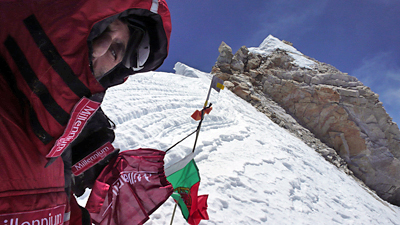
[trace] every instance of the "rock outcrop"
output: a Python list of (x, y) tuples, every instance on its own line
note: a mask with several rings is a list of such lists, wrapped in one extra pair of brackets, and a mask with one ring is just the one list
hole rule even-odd
[(247, 48), (243, 46), (233, 55), (230, 47), (223, 42), (219, 49), (220, 55), (211, 72), (224, 80), (225, 84), (229, 89), (267, 115), (276, 123), (292, 132), (346, 173), (353, 174), (379, 195), (383, 199), (400, 206), (400, 132), (397, 125), (386, 112), (378, 98), (379, 96), (355, 78), (338, 70), (332, 66), (315, 60), (305, 56), (292, 47), (290, 42), (282, 42), (270, 35), (258, 48)]

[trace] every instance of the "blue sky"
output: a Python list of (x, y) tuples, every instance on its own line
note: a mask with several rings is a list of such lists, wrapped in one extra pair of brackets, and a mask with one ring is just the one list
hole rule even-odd
[(395, 122), (400, 125), (400, 51), (400, 0), (276, 0), (272, 1), (260, 0), (241, 1), (237, 0), (222, 1), (214, 0), (191, 1), (173, 0), (167, 0), (171, 12), (172, 22), (172, 29), (170, 53), (164, 64), (158, 71), (174, 72), (173, 67), (176, 62), (181, 62), (205, 72), (210, 72), (219, 54), (218, 48), (222, 41), (226, 42), (232, 49), (234, 53), (242, 46), (257, 47), (270, 34), (278, 38), (292, 42), (296, 48), (304, 54), (323, 62), (333, 65), (341, 71), (356, 77), (367, 86), (380, 95), (379, 99)]

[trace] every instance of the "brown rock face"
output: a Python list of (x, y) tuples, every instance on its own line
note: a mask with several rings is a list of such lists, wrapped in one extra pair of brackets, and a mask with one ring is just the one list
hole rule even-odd
[[(315, 64), (314, 68), (302, 68), (294, 63), (294, 59), (286, 51), (278, 49), (270, 54), (265, 55), (249, 52), (243, 45), (235, 55), (229, 52), (230, 47), (222, 43), (220, 49), (221, 54), (211, 72), (226, 81), (227, 87), (239, 96), (263, 111), (274, 121), (282, 125), (282, 120), (276, 118), (275, 113), (271, 113), (265, 99), (271, 99), (290, 114), (297, 122), (310, 131), (321, 141), (336, 151), (347, 164), (351, 171), (382, 198), (396, 205), (400, 205), (400, 132), (398, 127), (386, 112), (379, 100), (377, 95), (355, 78), (339, 71), (332, 66), (313, 60)], [(343, 164), (335, 161), (331, 161), (339, 167)], [(327, 150), (316, 150), (321, 153)]]

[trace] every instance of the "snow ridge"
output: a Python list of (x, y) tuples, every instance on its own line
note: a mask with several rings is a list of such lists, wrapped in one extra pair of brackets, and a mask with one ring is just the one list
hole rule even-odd
[(271, 35), (269, 35), (260, 45), (259, 47), (250, 47), (248, 48), (250, 52), (267, 56), (271, 55), (272, 53), (278, 49), (285, 50), (288, 54), (290, 56), (294, 59), (293, 64), (294, 64), (299, 67), (309, 69), (313, 69), (317, 64), (317, 63), (311, 60), (306, 58), (302, 53), (292, 46), (284, 43), (277, 38)]

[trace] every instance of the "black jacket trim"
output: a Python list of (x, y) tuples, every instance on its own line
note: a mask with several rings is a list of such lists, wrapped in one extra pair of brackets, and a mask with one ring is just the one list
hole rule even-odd
[[(15, 78), (10, 68), (5, 60), (1, 57), (0, 58), (0, 69), (1, 73), (11, 89), (15, 96), (19, 99), (21, 106), (25, 105), (24, 104), (24, 103), (28, 103), (28, 101), (25, 96), (18, 88), (16, 84)], [(41, 125), (38, 120), (36, 114), (32, 108), (30, 106), (30, 110), (29, 114), (31, 127), (34, 133), (42, 142), (42, 143), (46, 145), (52, 141), (53, 137), (46, 132)]]
[(38, 47), (49, 63), (52, 67), (59, 75), (73, 92), (80, 98), (84, 96), (88, 97), (91, 95), (91, 91), (81, 82), (67, 63), (63, 59), (47, 35), (34, 15), (31, 15), (24, 20), (24, 23)]
[(4, 44), (15, 62), (23, 77), (27, 83), (30, 87), (33, 93), (37, 95), (46, 109), (60, 125), (65, 126), (70, 118), (69, 114), (62, 109), (57, 103), (51, 95), (48, 90), (46, 86), (41, 82), (39, 80), (31, 67), (24, 54), (14, 39), (10, 36), (8, 36)]

